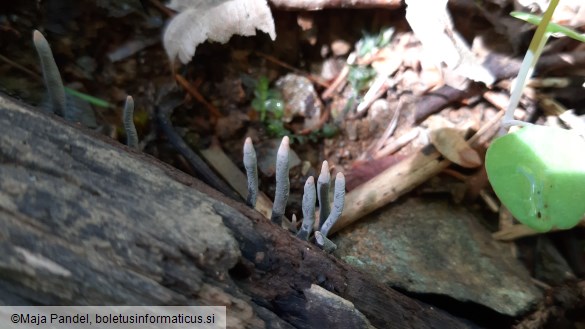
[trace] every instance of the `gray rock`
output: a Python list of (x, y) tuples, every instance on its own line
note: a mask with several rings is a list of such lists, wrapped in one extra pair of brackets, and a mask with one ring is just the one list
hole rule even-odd
[(463, 207), (452, 205), (448, 201), (411, 198), (403, 202), (397, 203), (371, 215), (357, 224), (341, 232), (332, 240), (337, 244), (338, 248), (335, 254), (342, 259), (372, 274), (379, 280), (393, 287), (398, 287), (411, 292), (447, 295), (461, 301), (478, 303), (506, 315), (517, 316), (529, 310), (542, 296), (540, 291), (533, 285), (530, 275), (520, 262), (513, 257), (506, 243), (495, 241), (476, 216)]

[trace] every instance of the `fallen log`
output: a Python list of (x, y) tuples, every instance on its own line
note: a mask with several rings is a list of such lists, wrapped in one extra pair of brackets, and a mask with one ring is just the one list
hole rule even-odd
[(226, 305), (228, 328), (311, 328), (317, 326), (343, 328), (371, 327), (430, 328), (469, 328), (475, 326), (397, 292), (308, 243), (295, 238), (243, 204), (227, 198), (193, 178), (147, 155), (136, 152), (112, 140), (21, 104), (0, 94), (0, 302), (6, 305)]

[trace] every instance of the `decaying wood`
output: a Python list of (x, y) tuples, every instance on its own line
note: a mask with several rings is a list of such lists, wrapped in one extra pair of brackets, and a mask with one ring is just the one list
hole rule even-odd
[[(388, 168), (373, 178), (352, 190), (346, 196), (345, 202), (346, 206), (341, 217), (332, 228), (331, 233), (336, 232), (359, 219), (397, 199), (445, 169), (452, 163), (448, 160), (444, 160), (441, 155), (431, 144), (415, 152), (398, 163)], [(500, 111), (476, 133), (473, 137), (469, 139), (468, 144), (473, 145), (480, 140), (485, 138), (494, 127), (498, 127), (505, 111)]]
[(310, 244), (295, 238), (241, 203), (227, 198), (196, 180), (146, 155), (135, 152), (103, 137), (18, 104), (0, 95), (0, 251), (0, 303), (21, 305), (227, 305), (229, 328), (274, 328), (347, 327), (466, 328), (471, 326), (445, 313), (404, 296)]

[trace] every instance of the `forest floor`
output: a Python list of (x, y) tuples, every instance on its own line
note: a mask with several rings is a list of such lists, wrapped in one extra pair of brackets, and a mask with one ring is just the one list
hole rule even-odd
[[(222, 172), (223, 164), (213, 160), (224, 154), (244, 173), (241, 155), (245, 137), (252, 137), (258, 156), (262, 191), (272, 200), (274, 195), (274, 157), (282, 136), (291, 137), (291, 189), (286, 217), (300, 216), (303, 187), (308, 176), (318, 177), (324, 159), (332, 172), (344, 172), (348, 194), (363, 185), (378, 188), (375, 177), (432, 143), (452, 164), (430, 177), (407, 177), (397, 205), (409, 205), (405, 210), (395, 209), (393, 216), (401, 219), (401, 211), (417, 213), (418, 218), (455, 215), (431, 205), (415, 211), (410, 199), (434, 205), (437, 198), (450, 209), (466, 208), (492, 239), (510, 241), (505, 248), (519, 260), (530, 275), (530, 283), (545, 296), (510, 314), (479, 301), (453, 292), (427, 291), (387, 279), (394, 287), (460, 315), (449, 303), (466, 310), (469, 302), (491, 307), (481, 318), (468, 317), (486, 327), (515, 326), (519, 328), (584, 328), (585, 286), (581, 280), (585, 274), (584, 234), (581, 226), (568, 231), (538, 234), (517, 223), (502, 209), (488, 181), (483, 162), (486, 150), (498, 130), (497, 121), (508, 103), (510, 86), (535, 28), (507, 15), (513, 6), (506, 1), (485, 1), (482, 7), (471, 1), (451, 1), (449, 7), (454, 30), (471, 46), (471, 67), (483, 66), (493, 73), (495, 82), (489, 86), (466, 78), (446, 67), (438, 67), (432, 53), (424, 49), (405, 17), (405, 6), (389, 9), (332, 9), (312, 11), (272, 9), (277, 35), (275, 42), (259, 31), (255, 37), (233, 36), (227, 44), (205, 42), (199, 46), (189, 65), (172, 65), (161, 42), (164, 28), (173, 12), (155, 5), (157, 1), (76, 1), (52, 0), (37, 2), (3, 2), (0, 6), (0, 91), (42, 109), (47, 103), (39, 60), (32, 41), (32, 30), (39, 30), (47, 37), (66, 86), (102, 101), (91, 104), (100, 132), (124, 143), (126, 138), (122, 121), (122, 108), (128, 94), (135, 98), (134, 118), (140, 141), (140, 149), (196, 177), (191, 165), (179, 155), (159, 127), (155, 112), (165, 102), (177, 102), (172, 118), (173, 127), (192, 148), (199, 151), (216, 171)], [(550, 62), (539, 69), (515, 114), (516, 119), (543, 124), (562, 125), (556, 116), (570, 108), (578, 116), (585, 113), (585, 95), (583, 91), (585, 46), (569, 38), (554, 39), (544, 51)], [(553, 56), (560, 54), (574, 57), (570, 64), (554, 63)], [(470, 147), (464, 140), (480, 131), (479, 140)], [(582, 22), (566, 11), (565, 22)], [(340, 259), (355, 261), (357, 255), (339, 254)], [(554, 77), (564, 81), (554, 86), (545, 78)], [(350, 240), (353, 247), (371, 236)], [(350, 236), (351, 224), (338, 239)], [(485, 318), (497, 313), (494, 323)], [(344, 250), (344, 240), (337, 240), (340, 249)], [(412, 235), (425, 235), (423, 228)], [(379, 257), (368, 253), (369, 260)]]

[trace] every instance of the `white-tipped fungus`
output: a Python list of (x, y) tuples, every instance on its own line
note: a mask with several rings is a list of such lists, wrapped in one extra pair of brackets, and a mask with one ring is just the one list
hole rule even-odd
[(290, 149), (288, 136), (284, 136), (282, 140), (281, 144), (278, 150), (276, 162), (276, 186), (275, 197), (271, 217), (271, 221), (279, 225), (282, 225), (282, 223), (288, 198), (290, 192), (289, 169), (289, 151)]
[(247, 184), (248, 191), (248, 195), (246, 200), (246, 204), (250, 207), (254, 208), (256, 204), (258, 192), (258, 182), (257, 159), (256, 154), (251, 138), (247, 137), (244, 144), (243, 153), (243, 160), (246, 171), (248, 186)]
[(51, 111), (59, 116), (66, 117), (66, 102), (64, 86), (57, 66), (50, 47), (45, 37), (37, 29), (33, 33), (33, 41), (41, 63), (41, 67), (50, 102)]
[(315, 220), (315, 210), (316, 196), (315, 185), (313, 175), (307, 179), (307, 180), (304, 186), (304, 192), (302, 201), (302, 205), (303, 219), (300, 231), (297, 235), (298, 238), (302, 240), (307, 240), (310, 235), (312, 231)]
[(335, 182), (334, 193), (334, 197), (333, 208), (327, 219), (321, 228), (321, 233), (326, 237), (331, 229), (337, 221), (341, 216), (344, 207), (345, 187), (345, 178), (343, 173), (339, 172), (336, 176)]

